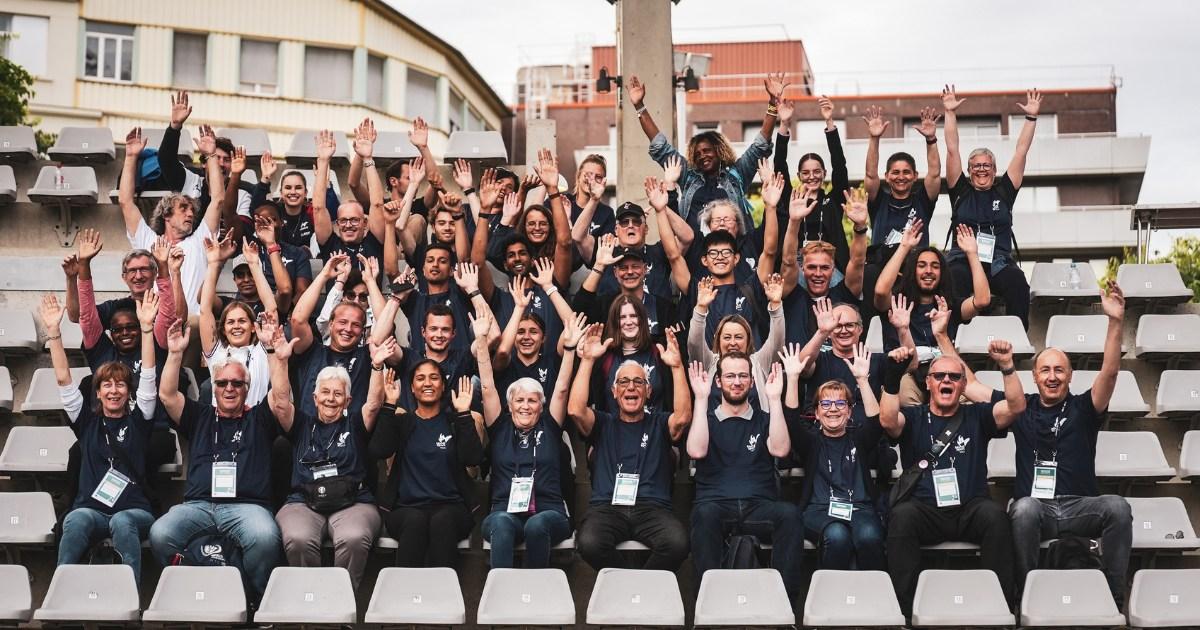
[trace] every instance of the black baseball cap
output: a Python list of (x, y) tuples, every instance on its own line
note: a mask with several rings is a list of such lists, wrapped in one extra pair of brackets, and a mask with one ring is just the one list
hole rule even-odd
[(626, 201), (619, 206), (615, 212), (615, 220), (619, 222), (622, 217), (627, 216), (636, 216), (645, 219), (646, 213), (641, 206), (632, 202)]
[(619, 246), (614, 249), (613, 255), (616, 257), (620, 257), (623, 259), (637, 259), (646, 262), (646, 255), (643, 247), (629, 247)]

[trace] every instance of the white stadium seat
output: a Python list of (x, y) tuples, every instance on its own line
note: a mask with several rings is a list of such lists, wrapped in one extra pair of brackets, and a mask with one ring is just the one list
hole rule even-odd
[(478, 607), (477, 625), (547, 625), (572, 626), (577, 622), (574, 603), (565, 573), (559, 569), (502, 569), (489, 570)]
[(1182, 500), (1176, 497), (1158, 497), (1146, 498), (1126, 497), (1131, 507), (1133, 518), (1133, 548), (1141, 550), (1165, 550), (1188, 551), (1200, 549), (1200, 539), (1197, 538), (1190, 519)]
[[(66, 204), (76, 206), (95, 205), (99, 196), (99, 189), (95, 172), (91, 166), (64, 166), (60, 168), (53, 166), (43, 166), (40, 171), (34, 185), (26, 193), (32, 203), (51, 204)], [(55, 182), (60, 172), (62, 176), (61, 184)]]
[(36, 160), (38, 151), (34, 129), (30, 126), (0, 126), (0, 162), (7, 163), (26, 163)]
[(1032, 356), (1034, 349), (1019, 318), (1011, 315), (1002, 316), (977, 316), (969, 323), (959, 326), (954, 345), (965, 360), (979, 362), (986, 361), (989, 343), (995, 339), (1007, 340), (1012, 344), (1014, 357), (1018, 360)]
[[(286, 159), (289, 164), (297, 166), (312, 166), (316, 160), (316, 140), (317, 130), (299, 130), (293, 134), (290, 146), (286, 154)], [(332, 135), (335, 143), (335, 149), (331, 162), (335, 165), (348, 163), (351, 153), (351, 148), (345, 133), (334, 131)]]
[(11, 203), (16, 200), (18, 190), (15, 175), (11, 165), (3, 164), (0, 167), (0, 203)]
[(1191, 628), (1200, 627), (1200, 569), (1145, 569), (1135, 572), (1128, 604), (1129, 627), (1136, 629), (1149, 628)]
[(905, 619), (892, 586), (891, 580), (886, 572), (865, 570), (851, 571), (817, 570), (812, 577), (804, 605), (803, 625), (815, 627), (872, 627), (905, 625)]
[(1100, 292), (1097, 279), (1091, 265), (1081, 263), (1074, 265), (1079, 275), (1079, 288), (1071, 288), (1071, 263), (1058, 263), (1036, 262), (1030, 275), (1030, 296), (1033, 303), (1040, 306), (1060, 302), (1071, 304), (1093, 303), (1099, 300)]
[(1153, 315), (1147, 314), (1142, 316), (1138, 321), (1133, 354), (1136, 358), (1152, 361), (1169, 361), (1189, 360), (1200, 357), (1200, 314)]
[(2, 492), (0, 496), (0, 544), (27, 545), (45, 545), (54, 543), (54, 535), (53, 531), (57, 521), (52, 500), (50, 494), (43, 492)]
[(65, 426), (30, 426), (24, 425), (12, 427), (0, 452), (0, 472), (5, 473), (23, 472), (28, 473), (63, 473), (67, 471), (69, 450), (77, 441), (73, 429)]
[(1084, 367), (1098, 362), (1103, 357), (1109, 317), (1102, 315), (1055, 315), (1050, 317), (1045, 340), (1045, 347), (1052, 347), (1060, 349), (1070, 357), (1073, 367)]
[(776, 569), (746, 569), (736, 570), (714, 569), (706, 571), (703, 575), (696, 600), (694, 620), (695, 626), (792, 626), (797, 623), (781, 577)]
[(130, 624), (138, 621), (140, 613), (139, 596), (132, 569), (126, 564), (89, 565), (67, 564), (56, 568), (42, 605), (34, 614), (34, 620), (44, 623), (66, 624), (74, 622), (94, 625), (102, 623)]
[(459, 130), (451, 133), (444, 154), (445, 163), (450, 163), (459, 158), (471, 161), (480, 160), (490, 165), (508, 164), (508, 154), (501, 134), (497, 131), (465, 131)]
[(17, 354), (30, 354), (38, 351), (40, 347), (38, 335), (31, 310), (0, 310), (0, 351)]
[[(53, 414), (61, 412), (63, 408), (53, 368), (38, 368), (33, 374), (20, 411), (24, 414)], [(76, 387), (86, 377), (92, 373), (88, 367), (71, 367), (72, 382)]]
[(1123, 264), (1119, 266), (1116, 279), (1128, 302), (1137, 305), (1147, 305), (1152, 308), (1167, 305), (1174, 305), (1189, 301), (1193, 296), (1193, 291), (1184, 284), (1178, 269), (1171, 262), (1157, 264)]
[(1097, 479), (1113, 481), (1138, 481), (1142, 482), (1165, 481), (1175, 476), (1175, 470), (1167, 462), (1157, 435), (1148, 431), (1100, 431), (1098, 436), (1095, 462)]
[(604, 568), (597, 575), (587, 609), (586, 624), (607, 626), (653, 626), (658, 627), (675, 626), (682, 627), (685, 623), (685, 614), (682, 598), (675, 575), (670, 571)]
[(1156, 411), (1157, 415), (1166, 417), (1187, 419), (1200, 415), (1200, 370), (1164, 370), (1160, 376), (1156, 398)]
[(257, 161), (264, 153), (271, 152), (269, 137), (266, 131), (262, 129), (240, 128), (221, 128), (216, 131), (216, 136), (229, 138), (233, 145), (245, 147), (248, 160)]
[(349, 574), (346, 569), (339, 567), (293, 567), (279, 566), (272, 571), (260, 605), (254, 616), (255, 623), (286, 624), (355, 624), (357, 619), (356, 601)]
[(243, 624), (247, 618), (247, 604), (239, 570), (231, 566), (168, 566), (163, 569), (151, 602), (143, 616), (143, 621), (149, 623), (176, 624)]
[(15, 626), (29, 621), (33, 613), (29, 574), (27, 569), (24, 565), (9, 564), (0, 566), (0, 584), (5, 585), (0, 590), (0, 624), (11, 625)]
[(1191, 481), (1200, 478), (1200, 430), (1191, 430), (1186, 433), (1183, 440), (1179, 462), (1178, 473), (1180, 478)]
[(66, 164), (101, 164), (113, 161), (115, 157), (115, 145), (112, 132), (108, 127), (62, 127), (59, 132), (55, 144), (46, 151), (51, 159)]
[(1103, 573), (1098, 570), (1033, 570), (1027, 575), (1020, 607), (1020, 625), (1024, 627), (1122, 626), (1125, 620), (1118, 610)]
[(914, 627), (968, 627), (993, 626), (1010, 627), (1014, 625), (1015, 619), (1008, 606), (996, 574), (989, 570), (942, 570), (926, 569), (920, 573), (915, 593), (912, 612), (912, 623)]
[(465, 604), (456, 572), (450, 568), (410, 568), (386, 567), (379, 572), (364, 620), (368, 624), (395, 625), (460, 625), (466, 622)]

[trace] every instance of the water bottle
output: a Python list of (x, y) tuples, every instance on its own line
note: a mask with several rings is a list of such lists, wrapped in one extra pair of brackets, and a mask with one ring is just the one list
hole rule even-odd
[(61, 190), (64, 188), (65, 180), (63, 173), (61, 164), (56, 166), (55, 178), (54, 176), (55, 188), (57, 190)]
[(1081, 288), (1081, 279), (1076, 262), (1071, 262), (1069, 270), (1069, 277), (1068, 281), (1070, 289), (1077, 290)]

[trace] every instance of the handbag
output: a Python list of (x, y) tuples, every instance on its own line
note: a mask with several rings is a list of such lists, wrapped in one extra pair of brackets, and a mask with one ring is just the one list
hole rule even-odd
[(307, 482), (302, 485), (302, 490), (307, 506), (318, 514), (328, 515), (350, 506), (357, 502), (357, 498), (362, 486), (361, 481), (347, 475), (338, 475)]
[[(950, 447), (951, 439), (961, 426), (962, 418), (960, 410), (947, 424), (932, 445), (931, 450), (918, 460), (911, 466), (904, 470), (893, 486), (890, 494), (889, 505), (894, 506), (908, 499), (915, 489), (922, 476), (927, 470), (931, 470), (938, 459)], [(939, 444), (943, 446), (936, 454), (932, 450)]]

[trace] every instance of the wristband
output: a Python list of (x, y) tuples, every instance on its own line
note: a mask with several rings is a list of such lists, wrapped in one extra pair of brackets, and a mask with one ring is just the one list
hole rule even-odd
[(639, 117), (643, 115), (647, 110), (647, 109), (643, 104), (643, 106), (635, 108), (635, 113), (637, 117)]
[(932, 136), (934, 137), (926, 138), (926, 143), (927, 145), (931, 145), (936, 144), (938, 140), (936, 136)]
[(548, 297), (559, 291), (558, 287), (553, 285), (548, 289), (544, 290), (545, 295)]
[(577, 346), (577, 345), (570, 346), (564, 345), (563, 348), (564, 352), (571, 352), (576, 350)]
[(148, 330), (143, 328), (141, 331), (144, 334), (153, 334), (154, 330), (153, 327)]
[(370, 160), (365, 160), (361, 163), (364, 168), (369, 167), (374, 167), (375, 163), (373, 159), (368, 159)]
[(282, 247), (276, 243), (268, 246), (267, 249), (268, 254), (280, 253)]
[(859, 227), (855, 226), (852, 231), (856, 234), (866, 234), (868, 231), (868, 227), (864, 226), (860, 229)]
[(273, 354), (277, 351), (272, 347), (268, 347), (263, 350), (267, 354)]
[(463, 194), (464, 196), (468, 196), (477, 192), (477, 189), (473, 187), (468, 187), (463, 190)]
[(457, 411), (456, 409), (457, 413), (457, 418), (464, 420), (469, 420), (473, 421), (473, 417), (470, 410), (464, 411)]
[(885, 361), (882, 388), (885, 393), (895, 395), (899, 395), (900, 384), (903, 377), (907, 370), (907, 366), (908, 362), (898, 363), (889, 358)]
[(52, 336), (47, 336), (46, 341), (58, 340), (62, 337), (60, 332), (60, 334)]
[(371, 370), (377, 372), (381, 372), (385, 369), (385, 365), (381, 365), (377, 366), (373, 364), (371, 366)]
[(469, 299), (473, 299), (474, 297), (479, 296), (481, 295), (481, 291), (477, 289), (468, 293), (467, 295)]
[(554, 191), (556, 192), (550, 193), (547, 197), (547, 201), (563, 196), (562, 192), (558, 191)]
[(768, 115), (778, 117), (778, 111), (775, 105), (774, 104), (767, 106), (766, 113)]
[(1028, 121), (1035, 122), (1039, 119), (1035, 116), (1026, 115), (1025, 118)]
[(1015, 366), (1006, 369), (1002, 368), (1000, 371), (1004, 376), (1011, 375), (1015, 373), (1016, 371)]
[(604, 274), (604, 270), (596, 267), (597, 266), (593, 266), (590, 270), (598, 274), (602, 275)]
[(452, 213), (451, 214), (452, 219), (456, 221), (464, 219), (465, 213), (460, 213), (456, 214)]
[(481, 219), (486, 219), (490, 220), (500, 214), (495, 212), (490, 213), (480, 212), (477, 216)]

